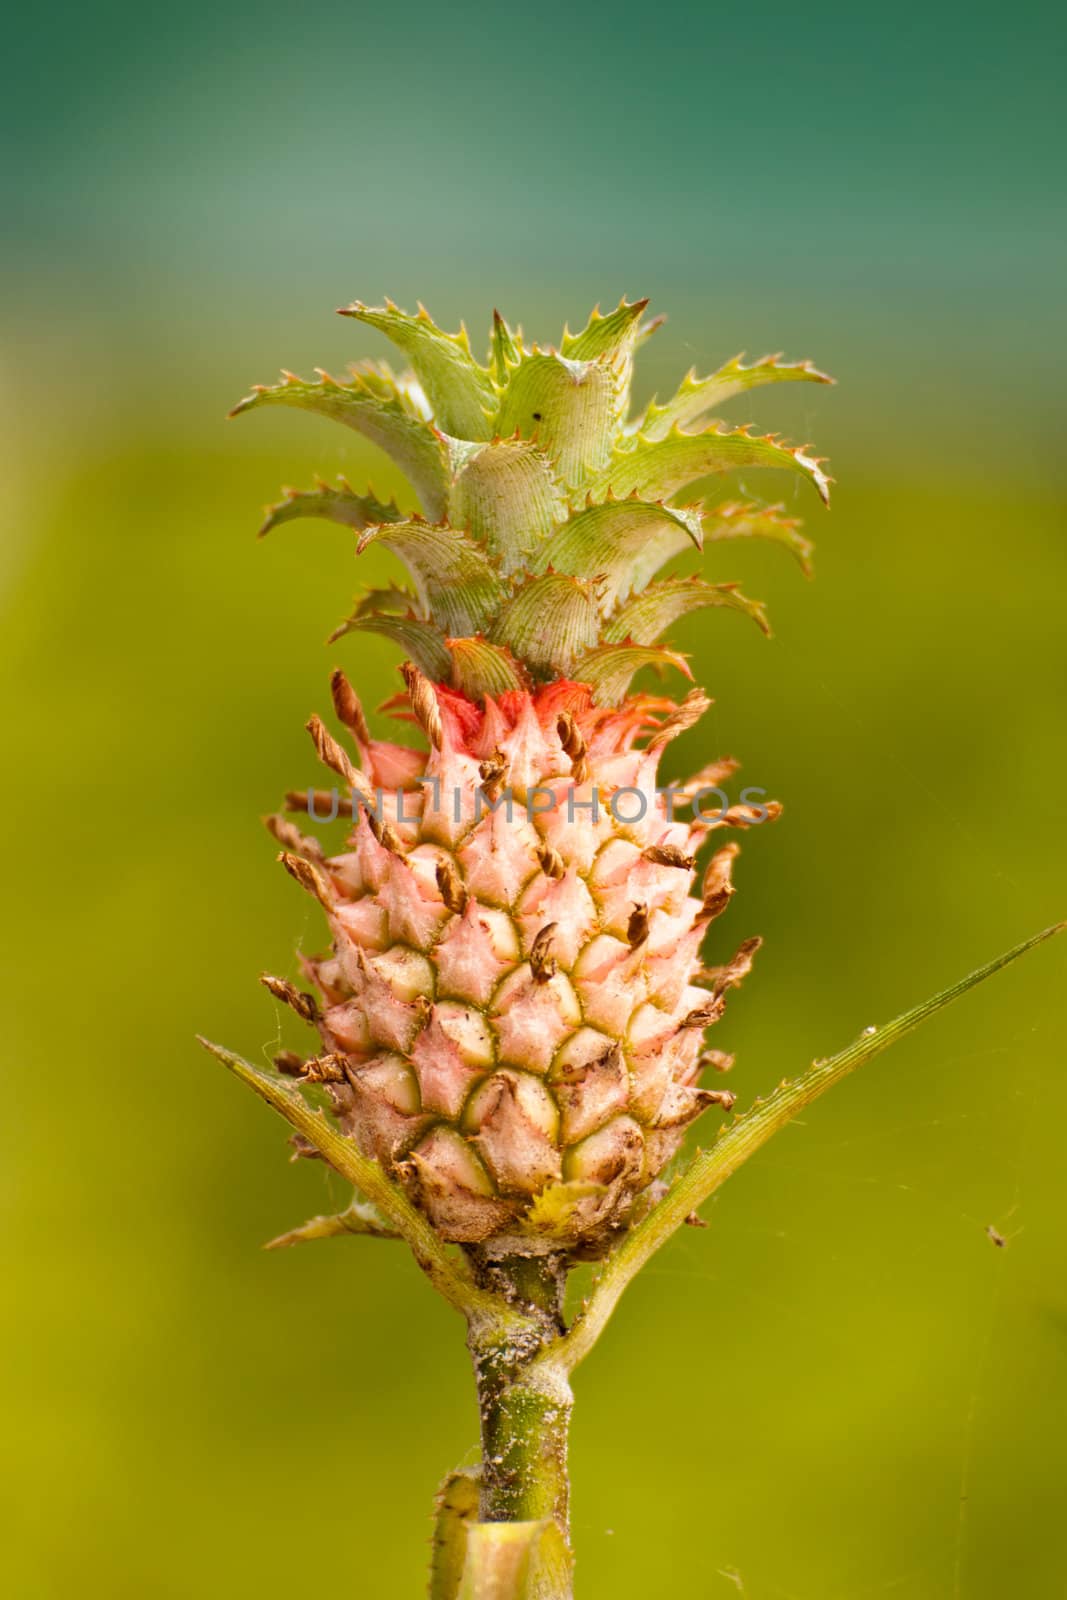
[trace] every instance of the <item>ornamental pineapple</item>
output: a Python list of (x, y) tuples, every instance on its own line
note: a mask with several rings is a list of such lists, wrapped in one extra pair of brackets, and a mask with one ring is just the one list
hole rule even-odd
[[(256, 388), (235, 411), (275, 404), (303, 407), (351, 426), (386, 451), (409, 479), (422, 511), (412, 515), (341, 483), (292, 492), (268, 513), (263, 532), (302, 515), (325, 518), (354, 529), (359, 553), (379, 543), (406, 563), (411, 586), (368, 591), (335, 634), (381, 633), (404, 648), (404, 690), (389, 707), (424, 734), (427, 749), (373, 739), (356, 693), (340, 670), (332, 678), (334, 713), (358, 752), (359, 767), (317, 717), (308, 725), (320, 758), (342, 782), (354, 824), (343, 852), (331, 855), (285, 816), (269, 819), (288, 872), (320, 901), (330, 928), (331, 952), (303, 962), (318, 998), (274, 977), (266, 984), (318, 1030), (323, 1048), (306, 1060), (284, 1053), (279, 1068), (327, 1090), (339, 1126), (400, 1183), (443, 1238), (494, 1256), (600, 1256), (644, 1204), (694, 1118), (734, 1097), (699, 1080), (731, 1064), (704, 1039), (760, 943), (749, 938), (728, 959), (706, 966), (700, 948), (731, 897), (736, 841), (714, 848), (698, 883), (696, 855), (712, 835), (776, 816), (776, 805), (725, 804), (717, 787), (735, 768), (725, 760), (667, 791), (656, 780), (665, 746), (697, 721), (710, 702), (695, 688), (679, 702), (630, 689), (642, 666), (689, 672), (684, 658), (658, 642), (672, 620), (702, 607), (733, 607), (767, 630), (763, 609), (733, 585), (658, 571), (709, 542), (758, 536), (783, 542), (806, 567), (811, 546), (781, 507), (715, 498), (712, 485), (736, 467), (786, 468), (808, 479), (825, 502), (829, 483), (819, 460), (774, 438), (702, 421), (728, 397), (767, 381), (832, 381), (808, 363), (730, 361), (708, 379), (689, 374), (671, 400), (628, 418), (634, 351), (657, 324), (642, 321), (646, 302), (624, 303), (551, 349), (529, 346), (496, 315), (487, 365), (475, 361), (466, 334), (447, 335), (426, 314), (352, 304), (343, 312), (387, 334), (405, 354), (410, 372), (360, 362), (342, 382), (325, 375)], [(321, 817), (337, 808), (337, 791), (292, 793), (287, 808)]]

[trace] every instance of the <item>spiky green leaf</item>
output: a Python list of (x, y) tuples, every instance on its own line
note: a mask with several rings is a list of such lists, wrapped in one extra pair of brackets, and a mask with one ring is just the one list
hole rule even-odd
[(483, 542), (504, 576), (509, 576), (532, 562), (533, 555), (567, 514), (566, 499), (548, 457), (528, 439), (496, 439), (469, 457), (457, 473), (449, 503), (449, 518), (453, 525), (468, 530)]
[(517, 364), (521, 358), (522, 350), (521, 335), (511, 330), (505, 320), (498, 311), (494, 308), (490, 348), (490, 361), (495, 381), (500, 390), (506, 385), (509, 367)]
[(628, 640), (640, 645), (652, 645), (671, 624), (680, 617), (693, 611), (710, 607), (721, 607), (738, 611), (749, 617), (766, 634), (771, 633), (763, 604), (747, 597), (733, 584), (711, 584), (695, 576), (690, 578), (668, 579), (653, 585), (638, 593), (616, 612), (604, 630), (604, 641), (618, 643)]
[(438, 425), (448, 434), (473, 441), (490, 437), (489, 421), (497, 406), (496, 396), (489, 374), (474, 361), (465, 328), (453, 335), (437, 327), (421, 305), (416, 316), (406, 314), (388, 300), (383, 308), (371, 308), (357, 301), (341, 309), (341, 313), (378, 329), (403, 350), (424, 390)]
[(798, 472), (812, 483), (825, 503), (829, 502), (829, 480), (819, 461), (783, 443), (774, 436), (757, 436), (745, 429), (731, 430), (715, 425), (698, 434), (689, 434), (675, 430), (662, 440), (650, 440), (641, 436), (620, 446), (595, 481), (594, 492), (605, 492), (610, 488), (620, 497), (636, 491), (642, 498), (655, 499), (674, 495), (708, 475), (749, 467), (779, 468)]
[(572, 489), (582, 487), (608, 463), (615, 420), (617, 378), (608, 360), (575, 361), (553, 352), (534, 352), (521, 358), (518, 366), (511, 369), (495, 432), (505, 437), (517, 433), (524, 438), (533, 438), (550, 457), (562, 482)]
[(646, 322), (641, 323), (637, 331), (635, 342), (635, 347), (639, 349), (667, 322), (667, 314), (661, 313), (652, 317)]
[(492, 630), (493, 639), (507, 648), (533, 671), (546, 676), (567, 676), (576, 659), (591, 649), (597, 639), (599, 624), (599, 612), (591, 585), (565, 575), (548, 574), (528, 581), (505, 606)]
[(773, 382), (804, 381), (832, 384), (835, 380), (806, 361), (787, 363), (778, 355), (764, 356), (746, 367), (740, 354), (727, 362), (708, 378), (698, 378), (692, 368), (684, 378), (674, 396), (662, 406), (652, 401), (636, 429), (646, 438), (656, 440), (666, 437), (674, 426), (686, 427), (736, 394)]
[(371, 525), (400, 520), (402, 514), (394, 503), (382, 503), (371, 493), (362, 496), (355, 493), (345, 479), (341, 478), (335, 486), (320, 479), (312, 490), (285, 489), (283, 501), (267, 508), (264, 521), (259, 530), (260, 538), (284, 523), (304, 518), (323, 518), (359, 531)]
[(397, 1239), (402, 1236), (394, 1229), (390, 1228), (376, 1208), (360, 1200), (357, 1194), (346, 1209), (333, 1215), (319, 1215), (296, 1227), (271, 1239), (263, 1248), (270, 1250), (286, 1248), (298, 1244), (347, 1235), (361, 1235), (386, 1239)]
[(380, 525), (363, 531), (357, 547), (360, 554), (373, 544), (381, 544), (404, 561), (413, 579), (422, 609), (446, 634), (465, 636), (483, 630), (503, 600), (503, 588), (481, 547), (470, 537), (446, 524), (436, 525), (416, 520)]
[(286, 373), (280, 385), (257, 386), (232, 409), (231, 416), (269, 405), (291, 406), (323, 415), (351, 427), (387, 453), (411, 482), (427, 516), (434, 520), (444, 515), (449, 477), (444, 446), (431, 425), (419, 416), (399, 384), (386, 374), (372, 374), (365, 368), (341, 383), (320, 370), (318, 381), (310, 382)]
[[(705, 542), (716, 542), (745, 538), (756, 538), (780, 543), (793, 554), (805, 575), (811, 578), (814, 543), (799, 531), (802, 525), (799, 519), (787, 516), (783, 504), (766, 506), (755, 502), (729, 502), (714, 505), (705, 516), (704, 524)], [(692, 487), (698, 494), (703, 486), (698, 484)]]
[(411, 591), (401, 587), (391, 586), (386, 588), (371, 588), (366, 590), (356, 602), (352, 615), (357, 618), (374, 613), (395, 613), (401, 615), (416, 615), (419, 598)]
[(625, 698), (634, 674), (643, 667), (651, 666), (661, 670), (674, 666), (691, 680), (692, 675), (684, 655), (659, 647), (649, 647), (632, 644), (607, 644), (597, 648), (576, 663), (571, 674), (576, 681), (589, 684), (596, 701), (603, 705), (617, 705)]
[(647, 297), (635, 302), (627, 302), (624, 297), (613, 311), (603, 314), (598, 307), (594, 308), (584, 329), (575, 335), (565, 329), (561, 342), (561, 354), (573, 360), (588, 360), (606, 356), (613, 361), (624, 359), (633, 346), (641, 316), (649, 302)]
[(447, 681), (451, 667), (451, 661), (442, 632), (432, 624), (413, 617), (374, 613), (361, 614), (357, 612), (335, 629), (328, 642), (334, 642), (348, 633), (365, 632), (378, 634), (399, 644), (425, 675), (437, 682)]
[(633, 371), (633, 357), (639, 333), (641, 317), (648, 303), (647, 298), (630, 304), (623, 299), (615, 310), (604, 316), (595, 308), (587, 325), (578, 335), (572, 335), (565, 330), (561, 344), (561, 355), (573, 360), (601, 359), (607, 362), (615, 377), (614, 422), (617, 427), (627, 414)]
[(551, 569), (577, 576), (595, 577), (602, 615), (607, 615), (632, 591), (639, 592), (665, 561), (689, 548), (701, 549), (701, 514), (697, 511), (669, 507), (659, 503), (631, 499), (594, 504), (572, 515), (537, 555), (537, 570)]
[(479, 636), (462, 638), (449, 638), (446, 644), (452, 663), (450, 683), (473, 699), (477, 700), (524, 688), (523, 676), (514, 659), (506, 649)]

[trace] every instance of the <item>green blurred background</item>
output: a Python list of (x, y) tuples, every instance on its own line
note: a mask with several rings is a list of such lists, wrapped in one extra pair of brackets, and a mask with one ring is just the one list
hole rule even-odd
[[(5, 681), (7, 1033), (1, 1509), (7, 1591), (20, 1599), (420, 1594), (434, 1485), (476, 1441), (461, 1330), (397, 1248), (359, 1239), (264, 1255), (260, 1241), (342, 1198), (319, 1166), (287, 1166), (284, 1128), (192, 1045), (198, 1029), (260, 1059), (291, 1034), (255, 978), (320, 940), (315, 916), (277, 868), (257, 818), (314, 771), (302, 725), (341, 660), (373, 706), (394, 687), (395, 653), (383, 642), (322, 644), (360, 581), (341, 530), (307, 524), (254, 544), (259, 506), (315, 469), (396, 484), (354, 435), (293, 413), (222, 422), (250, 381), (385, 351), (377, 336), (330, 315), (348, 298), (426, 300), (439, 320), (483, 330), (494, 303), (543, 340), (621, 294), (649, 294), (671, 321), (644, 354), (639, 399), (742, 348), (814, 357), (841, 385), (762, 393), (745, 410), (828, 452), (840, 485), (828, 519), (804, 488), (755, 474), (749, 487), (797, 502), (818, 540), (818, 580), (809, 588), (782, 551), (737, 548), (706, 565), (771, 603), (772, 642), (729, 615), (677, 629), (717, 707), (674, 765), (730, 750), (787, 808), (780, 826), (748, 837), (725, 943), (760, 930), (767, 948), (715, 1041), (739, 1050), (735, 1086), (745, 1099), (1064, 913), (1064, 588), (1062, 15), (1052, 5), (570, 6), (138, 5), (107, 0), (90, 9), (44, 3), (7, 18), (0, 409), (6, 526), (1, 565)], [(989, 985), (818, 1106), (725, 1189), (709, 1230), (679, 1239), (647, 1270), (579, 1380), (574, 1466), (580, 1595), (765, 1600), (1041, 1600), (1067, 1593), (1064, 950), (1052, 945)]]

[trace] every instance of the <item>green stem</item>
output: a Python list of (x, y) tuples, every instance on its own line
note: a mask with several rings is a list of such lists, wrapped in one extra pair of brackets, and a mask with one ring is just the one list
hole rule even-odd
[(522, 1376), (500, 1383), (491, 1367), (476, 1364), (481, 1418), (482, 1454), (480, 1520), (491, 1522), (554, 1520), (565, 1540), (569, 1540), (569, 1501), (568, 1448), (572, 1401), (566, 1382), (524, 1381)]
[(480, 1286), (499, 1295), (509, 1307), (542, 1327), (548, 1340), (564, 1332), (563, 1307), (568, 1268), (564, 1256), (558, 1254), (491, 1256), (479, 1253), (474, 1256), (475, 1277)]
[(480, 1264), (479, 1276), (527, 1319), (541, 1324), (536, 1339), (472, 1335), (470, 1343), (474, 1364), (481, 1422), (482, 1463), (480, 1517), (483, 1522), (533, 1522), (552, 1519), (569, 1548), (569, 1501), (568, 1448), (572, 1398), (566, 1377), (558, 1367), (536, 1361), (562, 1332), (562, 1297), (566, 1273), (559, 1257), (509, 1257)]

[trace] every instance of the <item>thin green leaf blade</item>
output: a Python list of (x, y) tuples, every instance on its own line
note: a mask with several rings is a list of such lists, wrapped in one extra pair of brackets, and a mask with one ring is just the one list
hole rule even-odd
[(500, 1311), (496, 1297), (478, 1288), (466, 1260), (450, 1255), (425, 1217), (412, 1204), (402, 1189), (387, 1176), (377, 1162), (363, 1155), (356, 1143), (333, 1127), (321, 1113), (313, 1109), (290, 1081), (261, 1069), (223, 1047), (197, 1035), (197, 1042), (250, 1088), (316, 1148), (329, 1165), (363, 1194), (407, 1241), (419, 1263), (441, 1293), (454, 1307), (473, 1319), (484, 1319), (491, 1324), (499, 1321)]
[(356, 1196), (347, 1208), (338, 1213), (313, 1217), (306, 1222), (268, 1241), (263, 1248), (267, 1250), (276, 1250), (290, 1247), (297, 1244), (350, 1235), (359, 1235), (387, 1239), (400, 1239), (399, 1231), (390, 1228), (374, 1207), (365, 1204)]
[(585, 1310), (568, 1333), (543, 1360), (570, 1372), (593, 1347), (630, 1280), (672, 1235), (739, 1167), (778, 1131), (853, 1070), (882, 1053), (966, 993), (1067, 928), (1067, 922), (1060, 922), (1025, 940), (883, 1026), (870, 1029), (839, 1053), (815, 1063), (796, 1080), (784, 1080), (774, 1092), (724, 1126), (712, 1147), (698, 1154), (676, 1183), (627, 1236), (608, 1259)]

